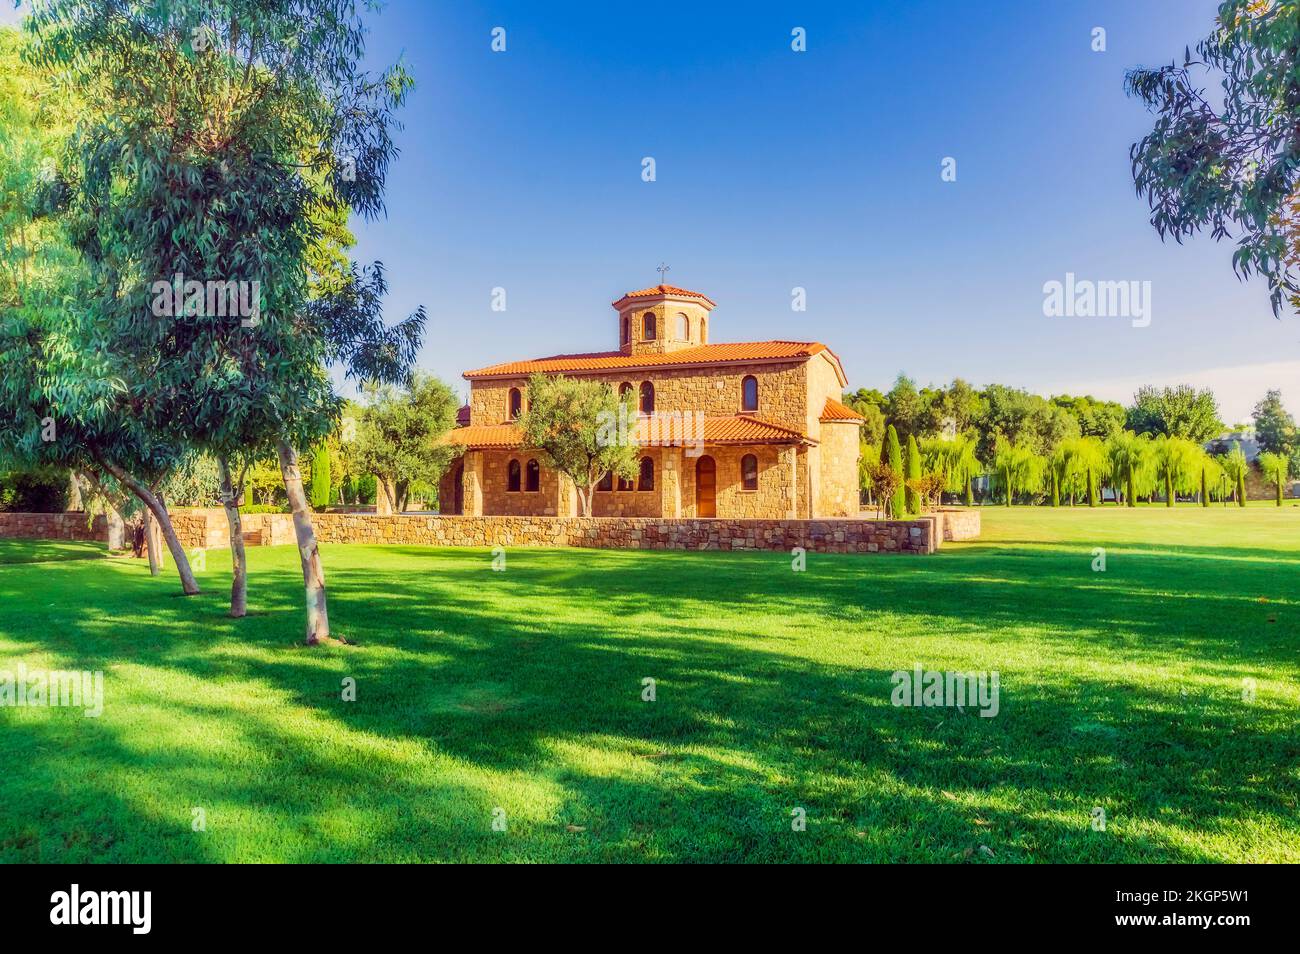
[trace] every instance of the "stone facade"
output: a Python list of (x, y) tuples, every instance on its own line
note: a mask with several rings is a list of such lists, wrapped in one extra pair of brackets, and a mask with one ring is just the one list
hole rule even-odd
[[(526, 410), (529, 373), (558, 373), (604, 383), (616, 391), (632, 390), (643, 413), (701, 415), (709, 421), (751, 424), (731, 429), (748, 436), (704, 442), (703, 452), (716, 463), (715, 517), (720, 518), (767, 519), (854, 517), (858, 510), (858, 417), (841, 406), (845, 416), (823, 420), (825, 409), (839, 398), (847, 380), (835, 354), (821, 344), (780, 341), (708, 346), (708, 325), (713, 302), (700, 294), (663, 285), (629, 294), (615, 302), (620, 351), (504, 363), (465, 374), (471, 385), (466, 436), (481, 428), (509, 429), (513, 407)], [(543, 473), (541, 502), (503, 489), (511, 454), (497, 433), (477, 444), (465, 436), (466, 453), (440, 486), (440, 508), (444, 514), (565, 516), (576, 514), (576, 501), (570, 481)], [(592, 512), (598, 516), (702, 517), (708, 502), (697, 497), (700, 453), (646, 445), (643, 455), (652, 458), (658, 479), (653, 490), (596, 491)], [(742, 463), (749, 454), (758, 460), (758, 487), (745, 488), (741, 479)], [(757, 393), (756, 407), (745, 403), (745, 381), (752, 379)], [(752, 422), (770, 424), (791, 433), (764, 434)], [(653, 389), (652, 407), (640, 406), (647, 386)], [(654, 328), (653, 337), (646, 336), (647, 321)], [(521, 466), (530, 456), (520, 449)]]
[(108, 541), (108, 526), (106, 517), (101, 515), (89, 520), (85, 513), (77, 512), (53, 513), (0, 513), (0, 538), (85, 541)]

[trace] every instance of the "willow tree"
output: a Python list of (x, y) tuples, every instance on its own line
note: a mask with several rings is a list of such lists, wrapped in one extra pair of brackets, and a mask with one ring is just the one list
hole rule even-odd
[(1156, 477), (1162, 483), (1167, 508), (1176, 504), (1176, 496), (1179, 491), (1191, 492), (1199, 483), (1199, 463), (1202, 450), (1199, 445), (1186, 439), (1161, 435), (1152, 443), (1152, 459)]
[(1121, 430), (1112, 435), (1105, 443), (1110, 465), (1110, 478), (1114, 486), (1123, 488), (1126, 507), (1136, 507), (1137, 497), (1146, 482), (1144, 478), (1151, 464), (1150, 439), (1128, 430)]
[(1000, 437), (994, 447), (993, 468), (1001, 480), (1005, 489), (1007, 507), (1011, 507), (1015, 493), (1031, 493), (1040, 490), (1048, 461), (1025, 444), (1017, 444)]
[(1283, 505), (1284, 487), (1289, 475), (1290, 460), (1286, 455), (1266, 450), (1258, 455), (1256, 462), (1264, 476), (1275, 484), (1276, 494), (1276, 503), (1279, 507)]
[(90, 267), (95, 286), (96, 340), (135, 400), (133, 412), (146, 429), (217, 455), (229, 476), (231, 456), (274, 447), (294, 518), (307, 598), (307, 643), (330, 636), (323, 571), (295, 448), (313, 446), (331, 430), (340, 410), (326, 367), (337, 361), (350, 376), (402, 379), (408, 370), (424, 326), (421, 312), (394, 328), (385, 327), (377, 304), (384, 291), (382, 270), (347, 267), (336, 237), (350, 211), (369, 218), (380, 214), (387, 167), (395, 155), (393, 114), (412, 83), (400, 66), (376, 77), (360, 70), (366, 30), (351, 0), (173, 0), (164, 4), (144, 0), (40, 0), (25, 24), (36, 40), (34, 59), (79, 87), (87, 103), (62, 170), (68, 185), (68, 226)]

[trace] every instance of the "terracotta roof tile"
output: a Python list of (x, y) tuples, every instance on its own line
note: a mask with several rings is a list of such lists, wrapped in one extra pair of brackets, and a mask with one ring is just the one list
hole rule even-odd
[(789, 359), (793, 361), (809, 357), (828, 350), (825, 345), (818, 342), (779, 341), (771, 341), (710, 344), (666, 353), (626, 355), (618, 351), (560, 355), (536, 359), (502, 363), (464, 372), (463, 377), (470, 379), (477, 377), (526, 375), (536, 372), (555, 373), (589, 371), (625, 370), (719, 363)]
[[(784, 444), (815, 443), (799, 431), (750, 415), (705, 417), (703, 424), (703, 443), (718, 445), (741, 444)], [(474, 425), (453, 429), (440, 441), (449, 445), (480, 449), (501, 449), (522, 447), (522, 435), (517, 425), (509, 423), (486, 425)], [(654, 418), (638, 418), (637, 443), (650, 446), (680, 446), (693, 444), (698, 440), (693, 419), (669, 415), (659, 415)]]
[(819, 420), (823, 422), (832, 421), (866, 421), (863, 416), (851, 408), (832, 398), (828, 398)]
[(674, 286), (662, 284), (648, 288), (627, 292), (619, 299), (612, 303), (615, 307), (622, 302), (628, 299), (657, 297), (662, 296), (670, 296), (682, 298), (692, 298), (706, 302), (712, 307), (716, 307), (716, 303), (701, 293)]

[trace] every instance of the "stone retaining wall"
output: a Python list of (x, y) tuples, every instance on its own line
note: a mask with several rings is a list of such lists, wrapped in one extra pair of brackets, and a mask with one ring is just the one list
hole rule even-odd
[(0, 538), (90, 541), (107, 541), (108, 531), (106, 516), (96, 516), (91, 524), (85, 513), (78, 512), (58, 513), (14, 513), (0, 512)]
[[(319, 542), (438, 546), (568, 546), (602, 548), (710, 550), (790, 550), (797, 546), (815, 552), (862, 553), (934, 553), (945, 539), (968, 539), (978, 532), (979, 512), (947, 511), (910, 520), (880, 521), (861, 519), (794, 520), (637, 518), (633, 517), (481, 517), (410, 515), (381, 516), (362, 513), (316, 513), (312, 515)], [(108, 531), (102, 517), (88, 530), (83, 514), (0, 514), (0, 537), (104, 540)], [(226, 514), (219, 509), (175, 510), (171, 518), (185, 549), (216, 549), (228, 546)], [(292, 515), (255, 513), (242, 515), (244, 534), (263, 545), (290, 545), (294, 543)]]

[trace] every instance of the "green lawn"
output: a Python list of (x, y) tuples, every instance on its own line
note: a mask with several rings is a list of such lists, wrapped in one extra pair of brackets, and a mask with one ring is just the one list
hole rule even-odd
[[(225, 619), (226, 553), (211, 552), (201, 597), (181, 598), (173, 575), (154, 581), (140, 561), (104, 559), (0, 566), (0, 668), (104, 669), (105, 713), (96, 720), (69, 709), (0, 708), (0, 861), (680, 861), (1300, 861), (1300, 508), (984, 509), (985, 538), (926, 557), (808, 555), (807, 572), (793, 573), (786, 554), (510, 550), (506, 572), (493, 572), (488, 551), (327, 546), (332, 626), (358, 646), (301, 648), (301, 580), (294, 548), (252, 548), (252, 617)], [(1000, 714), (891, 706), (891, 672), (919, 663), (936, 670), (998, 670), (1001, 680)], [(657, 679), (657, 702), (642, 702), (642, 677)], [(343, 678), (357, 679), (357, 701), (340, 700)], [(807, 831), (791, 831), (793, 808), (806, 810)], [(1092, 572), (1094, 547), (1106, 548), (1106, 572)], [(1091, 830), (1092, 808), (1105, 809), (1107, 831)], [(193, 809), (205, 809), (206, 831), (192, 831)], [(507, 831), (492, 830), (493, 809), (503, 809)], [(1242, 699), (1245, 678), (1256, 680), (1253, 703)]]
[(107, 551), (105, 546), (97, 543), (76, 541), (41, 541), (10, 539), (0, 539), (0, 566), (17, 563), (35, 563), (67, 560), (92, 559), (104, 556)]

